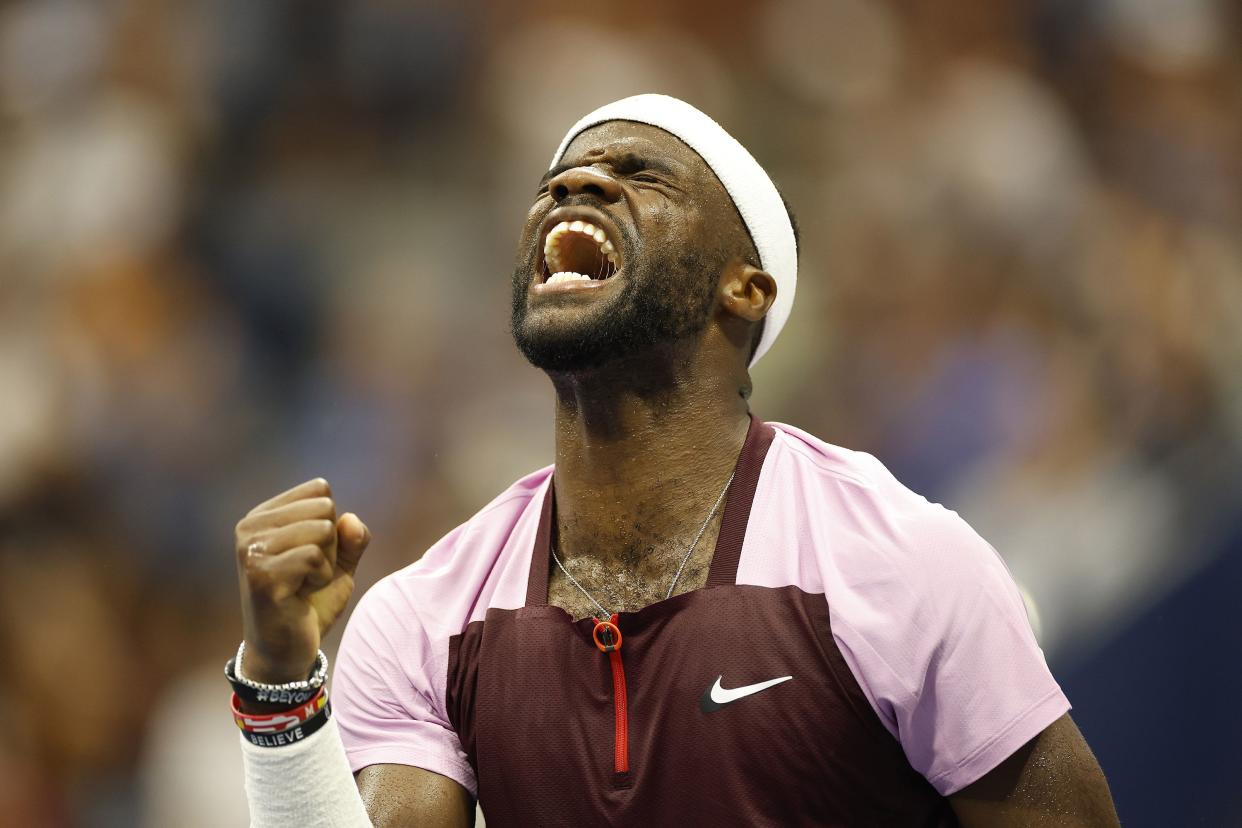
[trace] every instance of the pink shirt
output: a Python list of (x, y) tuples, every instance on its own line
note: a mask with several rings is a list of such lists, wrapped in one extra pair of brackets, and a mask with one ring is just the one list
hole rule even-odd
[[(1030, 628), (1020, 594), (997, 553), (956, 514), (907, 490), (873, 456), (832, 446), (788, 425), (771, 424), (776, 430), (758, 476), (736, 571), (737, 585), (793, 587), (826, 599), (832, 638), (883, 728), (898, 742), (909, 764), (944, 796), (983, 776), (1069, 709), (1069, 703), (1051, 675)], [(335, 673), (333, 703), (353, 769), (384, 763), (413, 765), (453, 778), (475, 794), (477, 773), (453, 726), (448, 708), (450, 640), (491, 611), (525, 607), (542, 504), (553, 474), (550, 466), (523, 478), (431, 548), (418, 562), (383, 579), (365, 595), (349, 621)]]

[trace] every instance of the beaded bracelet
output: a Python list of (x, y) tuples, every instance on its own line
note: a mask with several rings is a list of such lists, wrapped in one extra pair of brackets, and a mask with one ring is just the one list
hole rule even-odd
[(225, 675), (237, 695), (244, 701), (253, 703), (280, 704), (292, 706), (302, 704), (313, 698), (324, 684), (328, 669), (328, 660), (322, 650), (318, 651), (316, 665), (306, 680), (275, 685), (256, 682), (242, 675), (242, 665), (246, 646), (243, 640), (235, 657), (225, 664)]

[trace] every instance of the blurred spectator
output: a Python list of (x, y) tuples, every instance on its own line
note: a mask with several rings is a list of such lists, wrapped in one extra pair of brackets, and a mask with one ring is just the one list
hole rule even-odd
[[(344, 507), (364, 514), (376, 535), (359, 586), (405, 564), (514, 478), (551, 458), (550, 394), (507, 341), (508, 284), (516, 233), (556, 141), (575, 116), (606, 100), (645, 90), (682, 95), (718, 117), (766, 163), (798, 212), (805, 242), (797, 307), (780, 345), (756, 370), (755, 411), (877, 455), (913, 488), (962, 512), (1001, 552), (1041, 615), (1045, 650), (1057, 671), (1102, 660), (1148, 610), (1237, 550), (1242, 531), (1242, 122), (1237, 8), (1217, 0), (964, 1), (949, 14), (933, 0), (741, 0), (583, 9), (561, 0), (528, 3), (328, 1), (17, 0), (0, 11), (0, 115), (8, 125), (0, 172), (0, 482), (0, 725), (0, 811), (26, 826), (96, 825), (243, 824), (246, 819), (220, 667), (238, 638), (230, 528), (254, 502), (313, 474), (329, 476)], [(1224, 790), (1201, 813), (1242, 813)], [(1138, 775), (1105, 763), (1118, 791)], [(1202, 625), (1231, 623), (1219, 608), (1202, 607)], [(1092, 710), (1075, 711), (1090, 737)]]

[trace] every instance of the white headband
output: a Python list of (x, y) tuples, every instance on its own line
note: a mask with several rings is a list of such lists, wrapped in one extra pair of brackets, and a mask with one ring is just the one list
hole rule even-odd
[(750, 364), (754, 364), (766, 353), (781, 331), (792, 309), (797, 279), (797, 249), (792, 225), (781, 197), (769, 176), (745, 148), (710, 117), (680, 99), (658, 94), (640, 94), (605, 105), (579, 120), (568, 132), (555, 153), (550, 168), (557, 165), (571, 141), (586, 128), (608, 121), (623, 120), (649, 124), (671, 133), (698, 153), (721, 181), (743, 219), (760, 258), (760, 264), (777, 283), (777, 295), (767, 314), (763, 332)]

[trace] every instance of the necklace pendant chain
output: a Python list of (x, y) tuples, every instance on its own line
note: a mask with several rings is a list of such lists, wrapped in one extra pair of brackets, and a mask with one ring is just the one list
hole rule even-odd
[[(702, 524), (692, 542), (682, 557), (665, 596), (665, 600), (671, 597), (687, 563), (718, 510), (734, 478), (735, 472), (730, 475), (703, 524)], [(597, 619), (597, 623), (613, 618), (614, 614), (609, 612), (567, 569), (556, 554), (555, 544), (551, 549), (552, 558), (560, 570), (572, 584), (598, 608), (601, 614)]]

